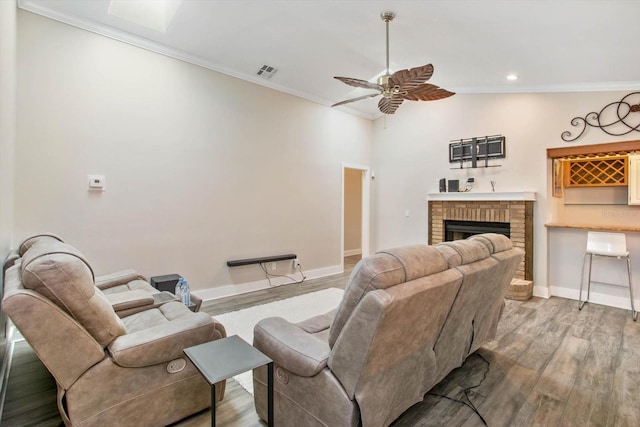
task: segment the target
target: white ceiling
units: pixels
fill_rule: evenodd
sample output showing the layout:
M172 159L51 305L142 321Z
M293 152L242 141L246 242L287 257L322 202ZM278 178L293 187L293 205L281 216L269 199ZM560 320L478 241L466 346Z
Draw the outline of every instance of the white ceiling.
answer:
M640 54L637 47L640 39L640 0L390 0L384 1L346 0L183 0L165 34L145 28L108 14L109 0L18 0L21 8L250 81L328 105L369 92L349 87L331 77L344 76L371 80L385 68L385 27L379 16L382 11L393 10L397 16L390 26L390 71L432 63L436 69L430 83L458 93L618 90L640 90ZM368 118L377 118L377 97L338 108ZM255 75L265 63L279 69L270 82ZM508 73L516 73L520 78L514 82L505 80Z

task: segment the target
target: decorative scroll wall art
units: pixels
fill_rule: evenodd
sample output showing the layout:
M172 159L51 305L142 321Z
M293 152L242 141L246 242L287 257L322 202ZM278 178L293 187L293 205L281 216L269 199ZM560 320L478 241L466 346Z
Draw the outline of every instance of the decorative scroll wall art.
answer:
M631 92L619 101L613 102L607 105L599 112L591 112L582 117L578 116L571 120L571 125L578 128L578 132L575 137L571 131L565 131L561 134L561 138L566 142L573 142L582 136L588 127L598 128L609 135L616 136L622 136L630 133L636 131L640 132L640 92Z

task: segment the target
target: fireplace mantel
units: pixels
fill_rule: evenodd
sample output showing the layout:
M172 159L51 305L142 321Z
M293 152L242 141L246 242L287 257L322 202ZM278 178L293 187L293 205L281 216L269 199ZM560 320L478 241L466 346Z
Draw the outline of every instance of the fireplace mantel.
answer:
M490 192L486 193L474 192L442 192L440 193L429 193L427 199L430 201L536 201L536 192Z

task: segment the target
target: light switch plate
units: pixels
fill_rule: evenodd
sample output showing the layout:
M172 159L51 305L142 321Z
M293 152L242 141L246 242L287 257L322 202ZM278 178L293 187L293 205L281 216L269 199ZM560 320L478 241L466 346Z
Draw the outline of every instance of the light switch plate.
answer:
M89 188L90 190L103 191L106 189L106 177L103 175L88 175L88 182Z

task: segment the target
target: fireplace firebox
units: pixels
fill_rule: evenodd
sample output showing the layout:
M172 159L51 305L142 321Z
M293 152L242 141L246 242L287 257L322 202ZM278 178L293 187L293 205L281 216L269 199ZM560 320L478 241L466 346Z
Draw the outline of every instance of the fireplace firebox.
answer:
M450 220L444 220L445 241L451 241L465 239L473 235L485 233L498 233L510 237L510 223L506 222L473 221Z

